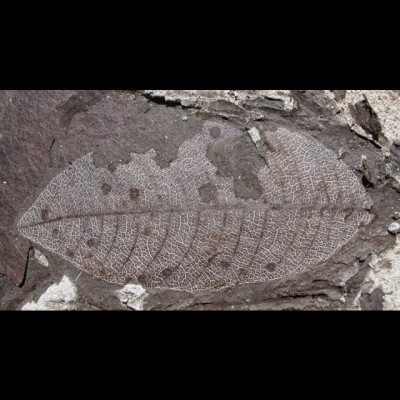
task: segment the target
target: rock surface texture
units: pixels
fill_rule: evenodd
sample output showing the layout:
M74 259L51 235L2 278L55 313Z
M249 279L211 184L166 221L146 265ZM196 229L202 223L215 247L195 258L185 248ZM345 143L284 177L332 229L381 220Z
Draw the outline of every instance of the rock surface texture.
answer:
M139 91L0 91L0 309L45 310L94 310L99 309L166 310L207 310L398 309L400 305L400 121L400 99L398 91L200 91L147 90Z

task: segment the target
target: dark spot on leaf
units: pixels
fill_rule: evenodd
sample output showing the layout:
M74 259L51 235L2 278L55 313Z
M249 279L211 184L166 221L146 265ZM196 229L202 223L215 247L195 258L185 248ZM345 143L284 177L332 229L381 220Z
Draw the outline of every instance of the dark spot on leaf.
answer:
M224 260L222 262L221 260L220 267L224 269L228 269L230 267L230 263Z
M199 194L203 202L208 202L215 199L216 198L217 190L215 185L211 183L208 183L204 185L200 187L199 186L198 192L199 190Z
M139 189L135 188L130 188L129 193L130 199L136 201L139 197L140 192Z
M166 268L162 271L162 275L167 278L172 275L172 271L173 272L171 268Z
M115 163L113 162L111 162L107 167L108 171L111 171L109 172L114 173L116 171L117 167Z
M239 279L242 279L246 277L247 273L246 269L242 268L239 269L239 273L238 275Z
M109 184L105 183L103 183L101 187L101 189L104 195L107 195L111 190L111 186Z
M143 274L142 274L138 276L137 279L139 283L144 284L146 283L146 276Z
M150 236L150 235L152 232L151 228L149 226L145 226L143 230L143 234L146 236Z
M59 233L59 230L56 228L55 227L52 231L52 236L53 238L58 237Z
M276 263L271 262L267 264L266 263L265 269L266 267L267 271L272 272L274 272L276 268Z
M354 208L349 207L349 208L344 209L345 214L344 219L344 221L347 222L352 215L353 215L355 211Z
M221 132L219 127L215 126L210 129L210 134L212 138L216 138L220 137Z
M74 253L71 249L67 249L66 251L66 255L71 258L74 258Z
M49 210L47 209L42 209L41 212L41 217L42 221L48 221L49 219Z
M92 238L90 239L86 242L87 246L92 247L94 247L96 244L96 240Z

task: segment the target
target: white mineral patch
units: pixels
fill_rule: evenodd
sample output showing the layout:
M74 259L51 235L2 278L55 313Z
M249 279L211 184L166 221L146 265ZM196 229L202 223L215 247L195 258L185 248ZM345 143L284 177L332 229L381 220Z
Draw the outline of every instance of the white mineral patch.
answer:
M31 301L25 304L22 308L22 310L72 310L76 308L77 291L76 287L68 277L64 276L60 282L60 283L49 286L45 293L41 295L37 302Z
M297 103L292 96L290 90L263 90L245 91L239 90L233 92L235 97L239 103L246 99L252 100L261 99L272 99L281 100L283 103L283 110L290 111L296 110L298 107Z
M388 231L393 234L398 234L400 231L400 224L396 222L391 223L388 227Z
M38 249L34 249L34 258L42 265L46 267L49 267L49 262L45 255L39 250Z
M364 200L362 205L364 209L370 210L374 204L373 200L371 200L373 199L369 197Z
M257 145L257 144L261 139L258 129L256 127L252 127L248 132L253 142Z
M130 308L135 310L140 311L144 309L144 300L148 295L145 289L141 285L131 284L126 284L123 289L117 291L116 294L119 299L121 303L126 305Z

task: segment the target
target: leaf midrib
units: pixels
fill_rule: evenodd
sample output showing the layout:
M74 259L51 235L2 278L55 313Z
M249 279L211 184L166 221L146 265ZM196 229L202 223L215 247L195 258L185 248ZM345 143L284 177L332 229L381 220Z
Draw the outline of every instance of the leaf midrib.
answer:
M320 203L316 204L287 204L275 205L263 204L259 205L257 204L234 206L207 206L203 208L173 208L162 210L154 210L150 209L137 211L131 210L122 211L113 210L115 211L93 213L79 214L73 214L61 216L31 224L18 226L19 229L28 228L48 224L54 222L72 219L77 219L94 218L108 216L131 215L139 215L160 214L192 212L215 211L244 211L242 212L249 211L259 210L264 212L269 211L273 212L297 210L302 211L324 211L333 212L337 211L348 212L362 212L367 213L369 212L360 205L346 204L337 204Z

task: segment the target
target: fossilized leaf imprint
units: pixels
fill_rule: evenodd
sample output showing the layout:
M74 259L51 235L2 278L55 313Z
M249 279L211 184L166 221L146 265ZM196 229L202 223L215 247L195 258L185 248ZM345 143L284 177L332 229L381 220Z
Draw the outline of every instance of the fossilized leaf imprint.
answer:
M242 283L261 282L300 272L327 259L356 233L360 225L369 223L373 217L361 207L366 195L355 175L334 153L315 140L282 128L261 134L266 163L258 170L258 181L261 191L259 197L242 199L234 189L239 178L223 174L208 157L211 144L220 146L246 134L229 125L207 121L201 132L188 139L179 147L178 156L168 168L161 169L154 160L155 151L151 150L144 154L131 154L132 161L113 170L93 166L91 153L79 159L53 179L17 224L21 234L72 263L84 271L107 281L122 284L129 278L136 279L145 286L173 288L183 290L217 289Z

